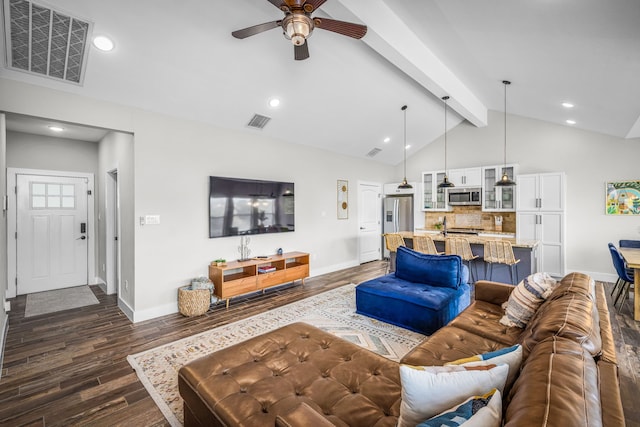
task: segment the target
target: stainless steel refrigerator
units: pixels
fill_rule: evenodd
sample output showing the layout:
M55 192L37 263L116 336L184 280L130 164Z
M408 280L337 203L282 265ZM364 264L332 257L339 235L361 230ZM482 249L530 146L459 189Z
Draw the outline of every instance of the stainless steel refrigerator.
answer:
M383 208L383 233L391 233L403 231L414 231L413 194L406 194L404 195L386 195L384 199ZM383 239L384 256L386 259L390 256Z

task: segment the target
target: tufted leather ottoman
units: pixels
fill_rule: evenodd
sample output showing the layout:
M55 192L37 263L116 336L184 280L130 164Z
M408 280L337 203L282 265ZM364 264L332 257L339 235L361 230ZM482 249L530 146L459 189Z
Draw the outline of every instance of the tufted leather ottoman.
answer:
M306 410L310 421L317 425L317 417L320 413L329 425L378 427L395 425L399 414L401 391L398 364L320 329L304 323L295 323L211 354L186 365L179 370L179 391L184 400L185 426L267 426L280 425L286 425L287 414L304 415Z

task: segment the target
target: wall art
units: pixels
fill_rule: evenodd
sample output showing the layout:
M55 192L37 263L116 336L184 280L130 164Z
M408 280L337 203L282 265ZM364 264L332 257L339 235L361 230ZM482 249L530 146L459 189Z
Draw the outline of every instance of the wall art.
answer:
M632 181L608 182L606 184L606 214L611 215L640 215L640 180Z

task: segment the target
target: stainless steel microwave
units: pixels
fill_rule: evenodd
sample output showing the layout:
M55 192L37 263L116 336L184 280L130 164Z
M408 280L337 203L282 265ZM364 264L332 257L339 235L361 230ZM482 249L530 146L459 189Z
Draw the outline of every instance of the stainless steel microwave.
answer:
M447 195L448 204L453 206L460 205L481 205L481 188L455 188L455 187L448 190L448 197Z

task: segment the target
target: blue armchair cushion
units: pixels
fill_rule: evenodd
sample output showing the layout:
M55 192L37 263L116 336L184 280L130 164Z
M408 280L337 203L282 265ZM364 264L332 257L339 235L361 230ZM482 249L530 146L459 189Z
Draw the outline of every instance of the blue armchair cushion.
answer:
M469 274L468 269L462 263L461 257L457 255L433 255L421 253L404 247L399 247L397 251L396 260L396 269L395 274L397 278L411 282L427 284L438 287L446 287L456 289L462 284L468 282Z

